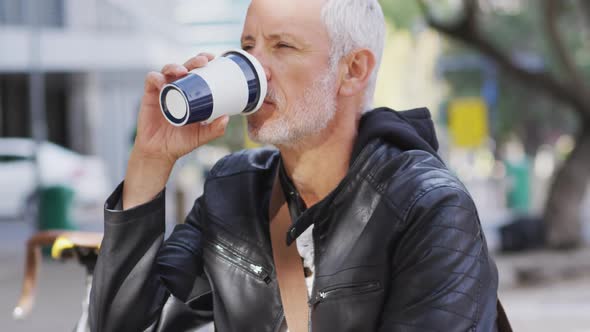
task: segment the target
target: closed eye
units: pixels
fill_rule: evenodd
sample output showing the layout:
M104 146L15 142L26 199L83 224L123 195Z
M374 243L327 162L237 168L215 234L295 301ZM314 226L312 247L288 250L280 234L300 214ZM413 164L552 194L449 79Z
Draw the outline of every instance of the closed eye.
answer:
M278 48L294 48L294 47L290 45L283 42L279 42L281 43L277 43L276 46Z

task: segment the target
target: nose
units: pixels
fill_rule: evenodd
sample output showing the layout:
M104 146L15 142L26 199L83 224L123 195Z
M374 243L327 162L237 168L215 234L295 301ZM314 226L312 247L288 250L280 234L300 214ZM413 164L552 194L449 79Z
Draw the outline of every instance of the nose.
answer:
M266 80L269 81L271 80L271 70L269 65L269 61L266 58L266 57L261 50L261 46L258 46L248 51L250 52L249 53L255 57L261 64L265 72Z

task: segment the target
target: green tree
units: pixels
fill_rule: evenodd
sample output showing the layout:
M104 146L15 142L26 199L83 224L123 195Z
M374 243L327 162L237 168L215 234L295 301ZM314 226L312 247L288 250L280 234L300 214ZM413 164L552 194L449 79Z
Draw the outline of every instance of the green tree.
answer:
M407 27L415 24L416 7L421 14L417 16L433 28L459 45L457 52L474 52L494 62L501 72L500 80L499 121L496 133L499 139L512 132L518 132L532 154L540 137L549 130L573 130L576 141L575 147L554 175L544 212L544 217L547 233L547 244L553 248L570 248L578 246L582 243L580 209L590 178L590 90L588 82L590 71L590 2L586 0L465 0L459 1L437 0L417 0L413 1L393 0L382 0L382 5L387 16ZM532 54L540 59L541 66L531 64L525 57ZM455 87L465 77L456 80L450 79ZM471 73L471 80L477 81L476 73Z

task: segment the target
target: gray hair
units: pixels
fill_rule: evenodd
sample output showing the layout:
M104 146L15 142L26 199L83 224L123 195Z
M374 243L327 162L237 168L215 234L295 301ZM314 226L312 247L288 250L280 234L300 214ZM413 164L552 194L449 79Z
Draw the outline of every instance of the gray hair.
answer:
M372 106L375 90L377 75L381 61L383 52L385 36L385 21L382 9L377 0L327 0L322 9L321 15L331 40L331 50L330 61L331 69L335 67L343 57L347 55L354 50L360 48L366 48L372 51L376 59L376 65L372 74L365 94L364 107L363 111L369 110Z

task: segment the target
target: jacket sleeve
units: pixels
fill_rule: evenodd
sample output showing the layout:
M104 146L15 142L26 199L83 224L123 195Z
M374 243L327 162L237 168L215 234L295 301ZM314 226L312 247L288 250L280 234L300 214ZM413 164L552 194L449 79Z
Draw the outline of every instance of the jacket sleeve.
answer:
M172 311L178 311L179 302L184 302L189 296L196 278L202 274L202 265L200 261L200 233L194 221L189 225L178 225L164 244L165 222L165 191L160 192L152 201L128 210L121 211L122 183L107 200L105 207L105 223L104 236L94 274L90 297L89 318L91 331L161 331L163 326L171 322L161 322L162 317L173 317L174 313L167 313L167 308L176 308ZM198 220L199 200L186 220Z
M439 187L423 194L408 210L400 237L393 255L392 281L382 316L381 331L495 331L497 291L497 270L487 251L487 247L481 228L475 207L469 195L461 189L452 187Z

